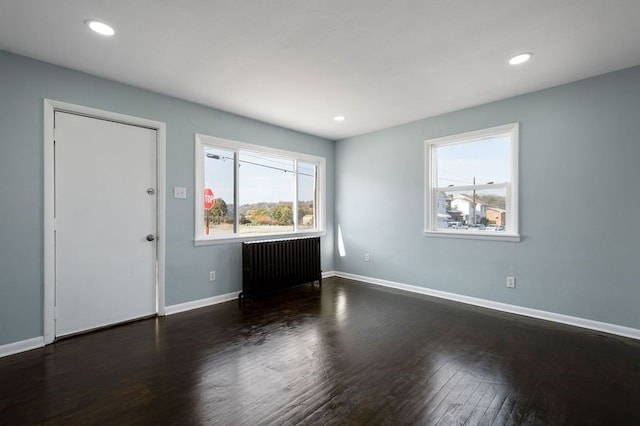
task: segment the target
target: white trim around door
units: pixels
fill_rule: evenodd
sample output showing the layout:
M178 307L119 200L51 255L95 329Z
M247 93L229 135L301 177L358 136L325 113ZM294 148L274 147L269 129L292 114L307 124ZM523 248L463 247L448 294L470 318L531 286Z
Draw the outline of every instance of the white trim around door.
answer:
M49 344L55 341L55 221L54 166L55 162L54 153L54 111L60 111L82 115L94 118L154 129L157 133L157 240L156 309L158 315L165 315L165 238L166 220L165 216L166 208L166 123L87 107L44 98L43 107L43 117L44 129L43 133L44 153L44 266L43 319L44 343Z

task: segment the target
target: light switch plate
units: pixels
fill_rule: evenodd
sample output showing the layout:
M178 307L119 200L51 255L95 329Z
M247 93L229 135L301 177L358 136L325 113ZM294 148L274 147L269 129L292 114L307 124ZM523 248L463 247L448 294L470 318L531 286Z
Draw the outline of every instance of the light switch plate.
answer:
M174 198L179 199L186 199L187 197L187 189L184 187L174 187Z

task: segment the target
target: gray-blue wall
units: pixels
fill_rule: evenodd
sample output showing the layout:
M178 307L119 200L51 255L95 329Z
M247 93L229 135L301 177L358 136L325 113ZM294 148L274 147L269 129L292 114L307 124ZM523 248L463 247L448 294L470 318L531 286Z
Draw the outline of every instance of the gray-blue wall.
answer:
M238 244L193 247L194 132L201 133L327 157L327 235L323 239L323 269L340 271L631 327L640 329L640 222L634 218L640 209L640 135L640 68L634 68L337 142L336 143L0 51L0 345L42 336L43 186L42 98L48 98L167 122L167 187L187 186L190 198L185 201L167 198L166 275L167 306L240 290L240 250ZM424 139L484 128L520 121L520 243L431 238L423 236L423 213ZM347 256L334 255L334 232L341 225ZM505 275L517 276L517 289L505 289ZM216 286L208 282L208 270L217 270ZM372 262L363 262L364 252L372 253Z
M640 67L626 70L530 94L411 123L340 141L336 144L336 227L340 225L345 240L346 257L336 256L335 264L338 271L434 289L640 329L640 130ZM513 122L520 122L520 243L433 238L423 236L424 168L424 140ZM517 289L505 289L506 275L516 275ZM371 262L364 263L364 252L371 253Z
M321 156L327 158L327 234L323 239L322 268L326 270L333 270L333 234L334 142L263 123L26 58L0 51L0 345L43 335L43 97L165 122L167 126L167 187L183 186L188 188L188 200L167 199L166 256L166 305L172 305L241 290L240 244L193 247L194 213L194 132ZM215 286L208 281L208 270L218 271Z

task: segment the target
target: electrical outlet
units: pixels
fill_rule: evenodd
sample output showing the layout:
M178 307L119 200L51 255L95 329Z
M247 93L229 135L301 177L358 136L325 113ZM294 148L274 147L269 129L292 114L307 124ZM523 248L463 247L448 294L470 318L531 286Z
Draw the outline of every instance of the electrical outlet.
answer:
M509 288L515 288L516 286L516 278L513 276L507 276L506 279L506 287Z
M216 279L216 272L214 271L210 271L209 274L209 281L215 281Z
M365 253L364 257L364 261L367 262L369 262L371 259L370 253Z

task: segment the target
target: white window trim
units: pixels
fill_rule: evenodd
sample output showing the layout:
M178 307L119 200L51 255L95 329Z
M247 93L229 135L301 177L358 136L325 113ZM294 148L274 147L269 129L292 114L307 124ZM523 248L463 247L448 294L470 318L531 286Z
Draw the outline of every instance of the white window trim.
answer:
M437 237L496 241L519 242L521 238L519 232L518 192L519 128L519 122L458 134L431 139L425 141L425 174L424 235L430 237ZM511 183L506 185L509 199L507 229L504 233L481 231L475 232L467 230L438 230L436 217L437 211L437 191L434 191L437 180L437 169L434 165L434 151L436 146L467 143L472 141L498 135L509 135L511 143ZM474 189L490 189L494 185L476 185ZM473 185L469 187L459 186L455 190L473 189Z
M324 235L326 234L326 159L322 157L247 143L196 133L195 138L195 193L194 197L195 207L194 240L194 245L199 246L272 239ZM316 164L318 176L317 182L318 190L316 212L316 230L302 230L294 232L274 233L256 235L252 234L201 235L200 225L204 220L204 208L201 194L204 187L204 161L203 148L206 146L231 149L235 151L243 150L266 155L271 155L286 159L302 161ZM239 187L235 185L235 197L234 204L237 204ZM296 199L297 197L297 178L295 184ZM236 205L236 216L238 210Z

